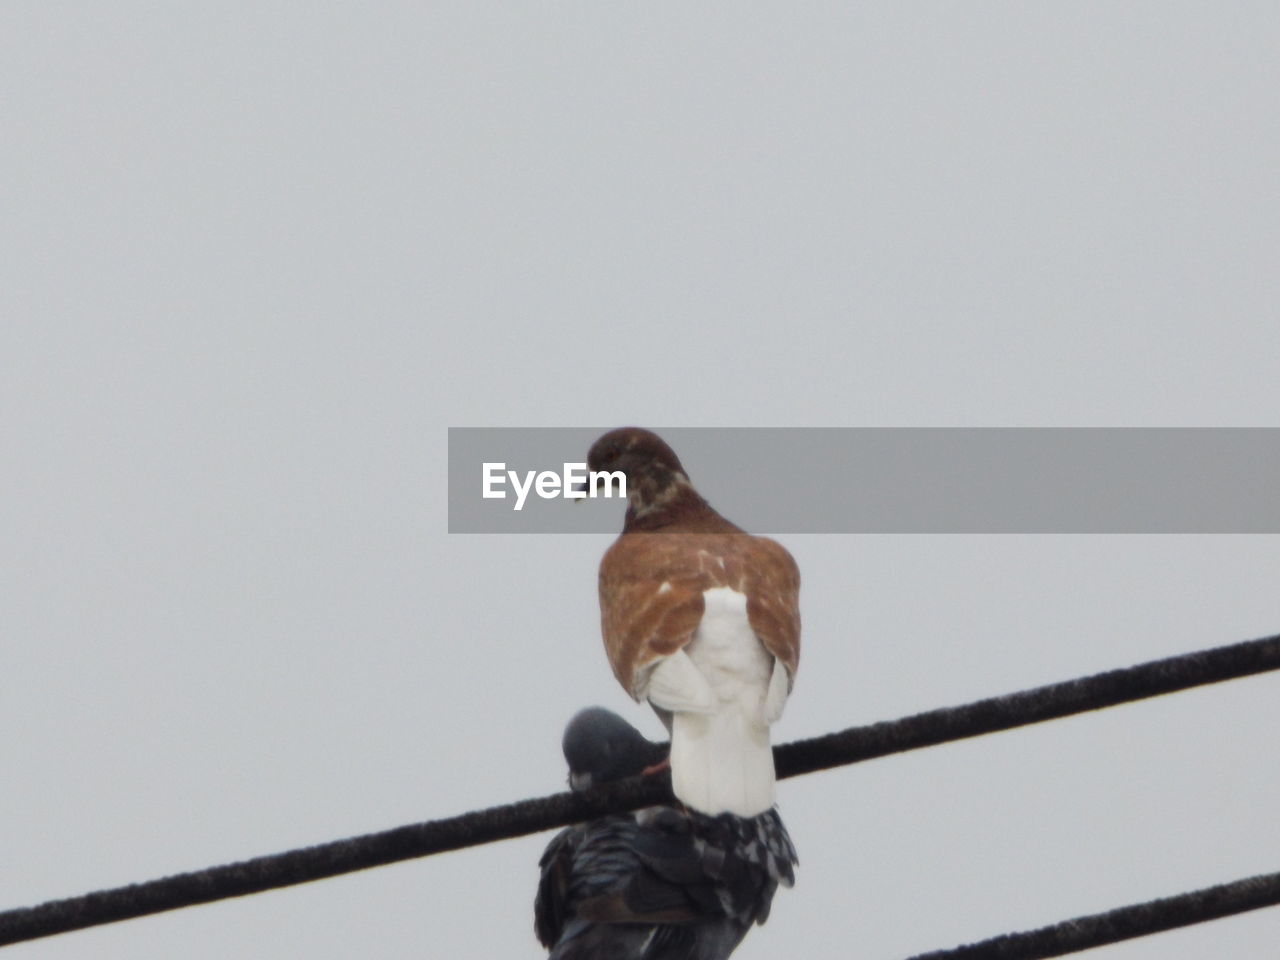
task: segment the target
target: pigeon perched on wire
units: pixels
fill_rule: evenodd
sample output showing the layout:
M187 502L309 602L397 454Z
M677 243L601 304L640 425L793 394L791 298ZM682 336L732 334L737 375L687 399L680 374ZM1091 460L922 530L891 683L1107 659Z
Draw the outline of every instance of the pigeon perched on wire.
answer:
M673 803L603 817L562 830L549 844L540 862L541 875L535 902L535 931L553 960L723 960L731 954L754 923L765 923L778 884L789 887L794 883L795 849L775 808L748 819L726 813L712 817ZM575 791L640 773L662 756L664 746L650 742L620 717L602 708L589 708L576 715L566 728L563 745Z
M628 504L622 533L601 559L598 581L603 641L614 675L634 699L650 703L671 733L670 763L674 794L686 805L707 814L732 813L747 818L770 810L775 800L775 772L769 729L782 715L798 669L800 645L799 570L789 551L773 540L748 534L716 512L692 485L675 451L653 432L632 427L609 431L592 445L586 463L592 474L624 478Z

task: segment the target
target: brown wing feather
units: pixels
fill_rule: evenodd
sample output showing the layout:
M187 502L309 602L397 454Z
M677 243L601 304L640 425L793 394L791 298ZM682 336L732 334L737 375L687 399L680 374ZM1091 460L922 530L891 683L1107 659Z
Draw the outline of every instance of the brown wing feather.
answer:
M784 663L792 683L798 669L800 652L799 569L790 553L776 541L761 537L752 537L752 550L755 555L751 566L753 581L748 592L747 614L753 629L768 651Z
M724 585L747 594L748 620L766 648L783 662L792 678L797 668L799 655L798 570L788 551L770 539L735 533L647 533L622 535L607 551L600 565L599 583L603 637L614 675L631 695L637 698L648 666L688 644L703 616L703 591Z
M646 668L660 658L674 653L690 640L703 615L704 604L698 579L681 575L680 555L652 535L625 535L615 542L601 562L599 584L603 635L607 654L614 674L629 694L638 699Z

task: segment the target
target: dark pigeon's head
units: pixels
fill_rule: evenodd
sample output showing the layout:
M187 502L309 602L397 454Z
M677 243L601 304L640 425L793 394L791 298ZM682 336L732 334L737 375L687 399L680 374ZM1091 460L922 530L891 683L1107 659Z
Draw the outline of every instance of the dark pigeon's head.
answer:
M598 784L610 782L638 774L661 760L665 752L665 746L651 742L618 715L602 707L589 707L576 714L566 727L562 743L563 752L569 767L569 785L573 791L585 791Z

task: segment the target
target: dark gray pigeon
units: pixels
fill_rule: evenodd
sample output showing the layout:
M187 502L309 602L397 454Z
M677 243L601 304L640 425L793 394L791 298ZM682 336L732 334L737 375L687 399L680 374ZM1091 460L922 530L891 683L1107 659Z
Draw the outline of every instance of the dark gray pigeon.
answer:
M777 885L792 886L797 854L775 808L749 819L729 814L710 816L675 805L661 805L625 814L611 815L568 828L553 838L540 861L541 875L535 903L535 931L553 960L725 960L754 923L765 923ZM664 746L650 742L617 715L601 708L590 708L577 714L566 728L563 745L574 790L637 774L663 756Z

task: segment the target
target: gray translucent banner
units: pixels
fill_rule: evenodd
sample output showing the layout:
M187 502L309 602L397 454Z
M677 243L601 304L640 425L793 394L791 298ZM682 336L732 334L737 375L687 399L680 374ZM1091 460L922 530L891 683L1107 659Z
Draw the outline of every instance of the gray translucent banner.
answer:
M678 453L695 487L720 513L748 531L764 533L1280 533L1280 428L654 428ZM454 533L611 533L620 530L626 503L619 498L567 499L562 478L581 478L589 445L607 428L449 428L449 532Z

